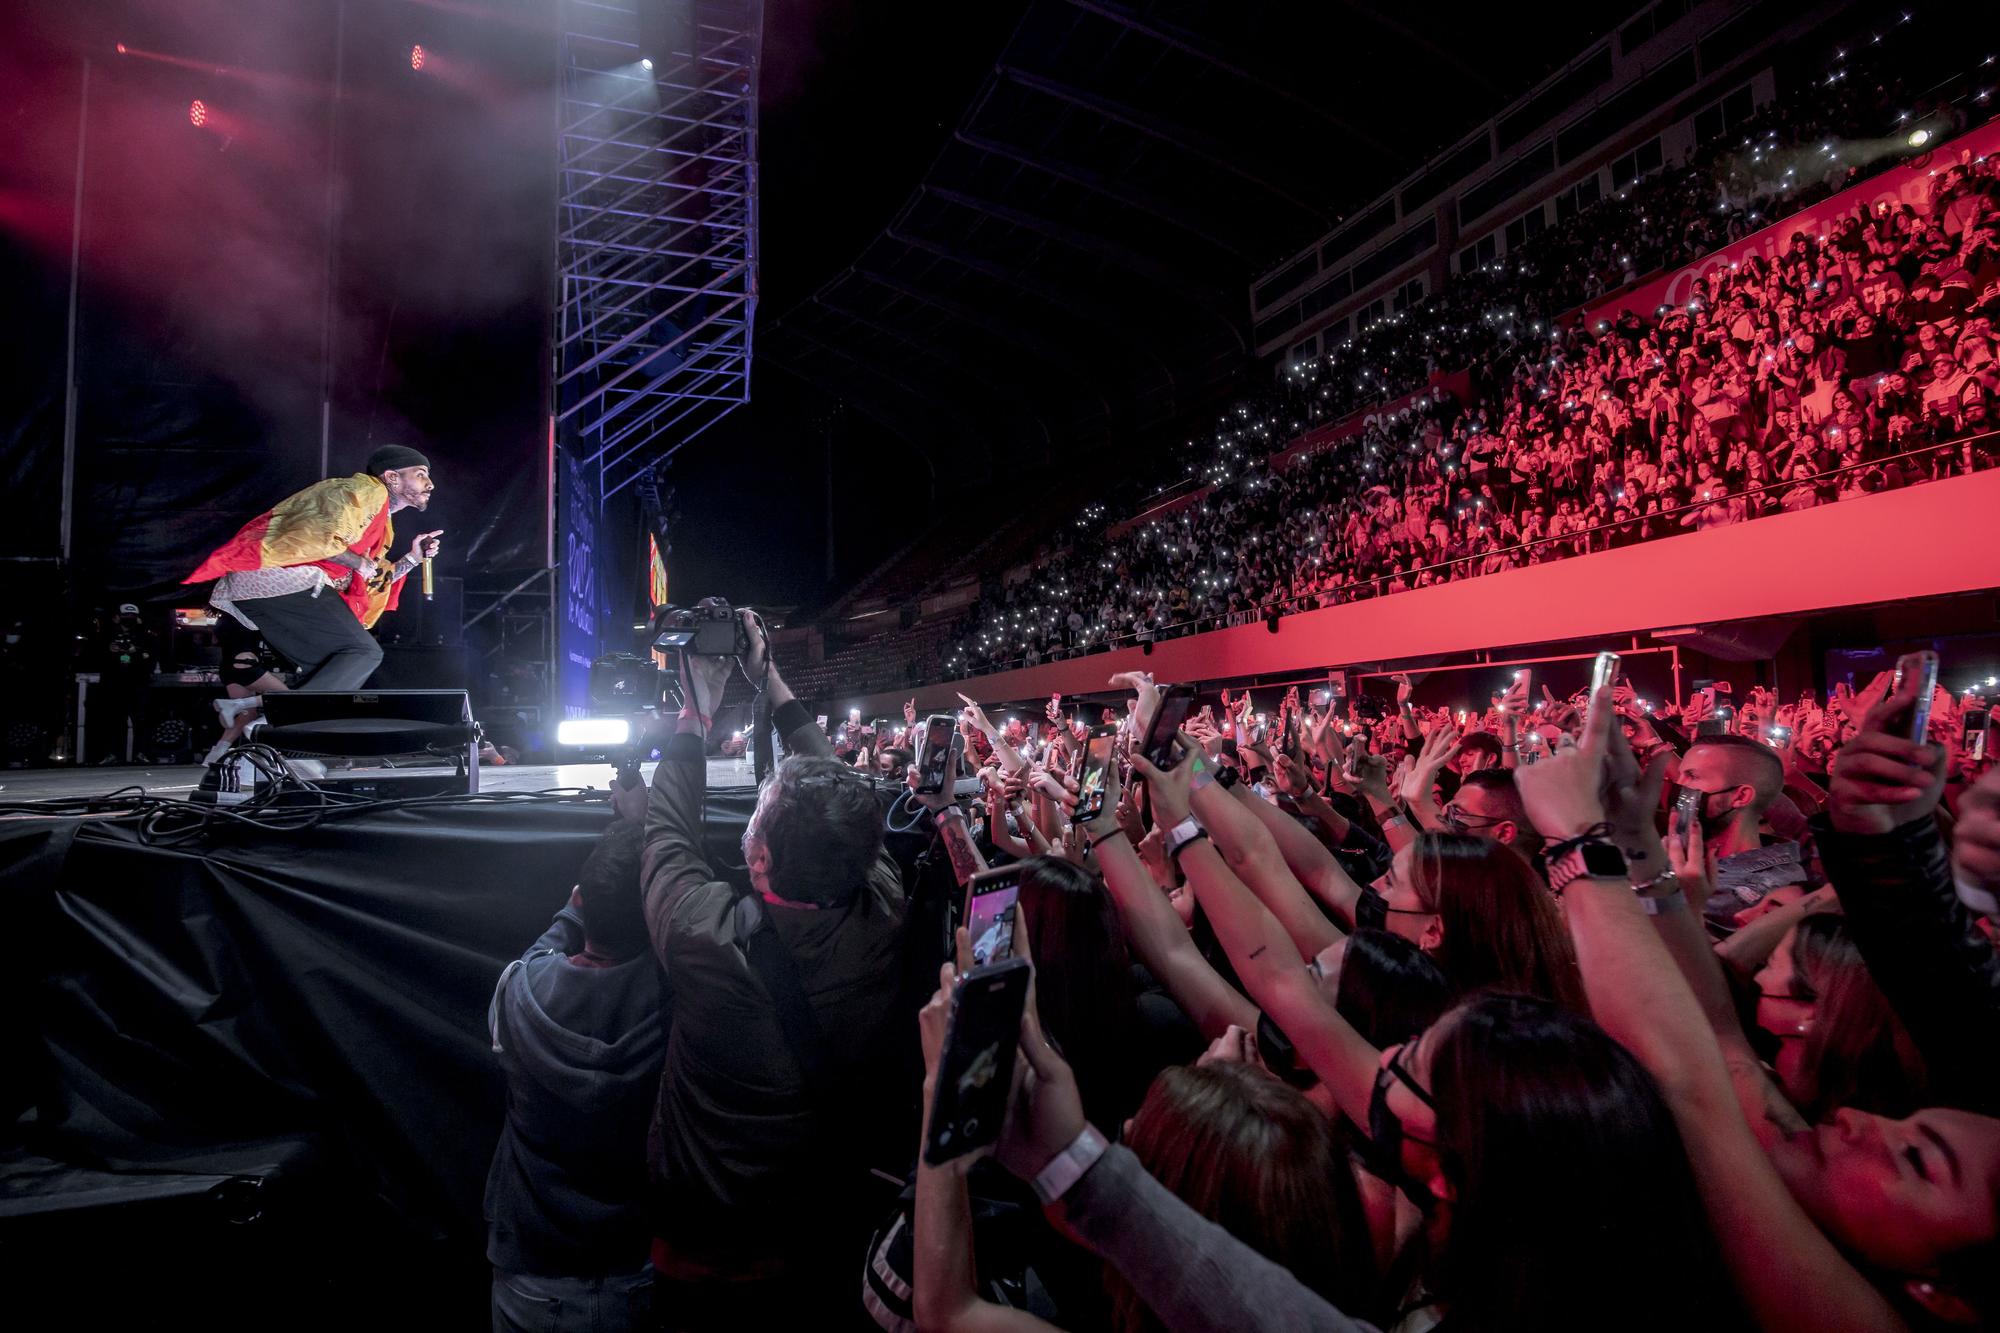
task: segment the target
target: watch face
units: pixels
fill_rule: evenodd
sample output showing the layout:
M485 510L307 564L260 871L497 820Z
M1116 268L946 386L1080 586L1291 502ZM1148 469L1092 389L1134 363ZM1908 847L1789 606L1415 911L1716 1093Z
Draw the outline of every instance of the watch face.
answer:
M1627 869L1624 857L1616 847L1600 843L1586 843L1580 848L1583 864L1583 874L1590 876L1618 877L1627 874Z

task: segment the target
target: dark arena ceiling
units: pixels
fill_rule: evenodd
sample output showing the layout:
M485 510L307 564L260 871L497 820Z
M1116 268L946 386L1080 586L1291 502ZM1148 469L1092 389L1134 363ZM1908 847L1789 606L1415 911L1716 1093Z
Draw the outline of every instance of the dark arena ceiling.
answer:
M768 285L758 339L761 363L846 401L864 418L930 452L981 447L1023 462L1056 462L1072 447L1111 442L1166 425L1240 384L1249 363L1247 282L1358 210L1640 6L1629 3L1540 7L1164 0L1032 0L1009 29L986 14L966 33L928 7L909 55L943 45L973 70L963 106L910 107L907 114L936 116L938 148L877 232L848 253L831 253L799 291ZM857 145L835 143L837 119L819 109L767 122L766 156L803 153L772 136L817 133L814 174L839 191L838 159L866 151L864 124L847 128ZM766 177L765 226L802 192L775 167ZM786 12L781 2L767 10L767 51ZM1004 33L981 79L975 42L991 43Z

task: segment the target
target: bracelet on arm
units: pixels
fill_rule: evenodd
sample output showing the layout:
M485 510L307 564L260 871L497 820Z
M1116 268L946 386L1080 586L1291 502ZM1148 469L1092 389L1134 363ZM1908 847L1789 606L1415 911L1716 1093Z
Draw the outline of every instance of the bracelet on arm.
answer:
M1087 845L1089 850L1093 851L1099 846L1115 837L1126 835L1127 831L1121 824L1098 836L1088 838Z

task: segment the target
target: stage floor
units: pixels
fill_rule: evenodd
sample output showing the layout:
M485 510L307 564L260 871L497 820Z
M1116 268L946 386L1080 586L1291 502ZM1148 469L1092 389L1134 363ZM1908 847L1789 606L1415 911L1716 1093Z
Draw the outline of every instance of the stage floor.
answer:
M135 786L167 799L185 798L196 789L204 770L198 765L157 767L138 765L8 770L0 770L0 802L85 798ZM481 792L533 792L551 789L592 787L608 791L615 771L611 764L589 764L485 766L479 771ZM753 768L746 760L713 758L708 761L709 788L754 787ZM391 770L357 768L329 774L340 777L359 777L381 772L413 773L427 771L406 768ZM650 780L653 765L642 766L642 774Z

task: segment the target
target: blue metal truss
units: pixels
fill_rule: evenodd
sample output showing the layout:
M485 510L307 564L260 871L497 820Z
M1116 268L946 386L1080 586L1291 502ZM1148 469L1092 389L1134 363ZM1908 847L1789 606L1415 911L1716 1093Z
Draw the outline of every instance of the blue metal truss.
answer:
M559 317L555 368L558 441L574 458L601 471L604 498L617 493L749 400L758 263L757 102L763 0L560 0L562 55L559 148Z

